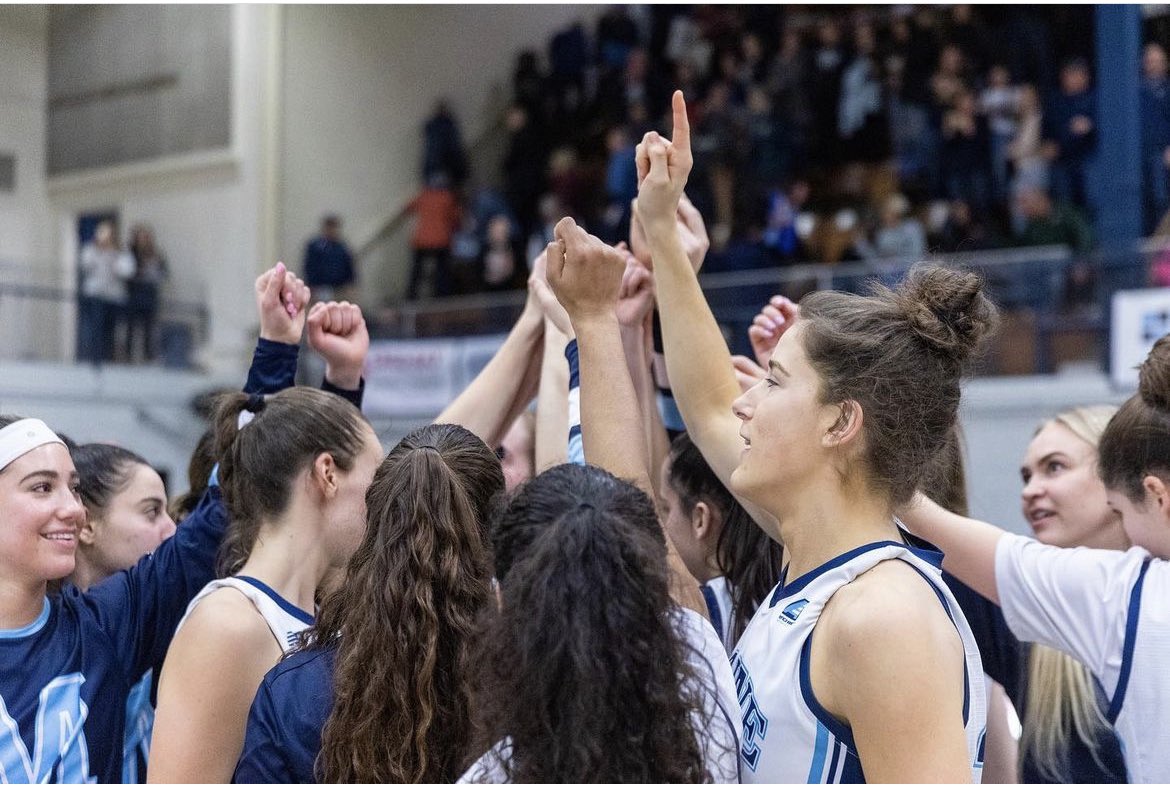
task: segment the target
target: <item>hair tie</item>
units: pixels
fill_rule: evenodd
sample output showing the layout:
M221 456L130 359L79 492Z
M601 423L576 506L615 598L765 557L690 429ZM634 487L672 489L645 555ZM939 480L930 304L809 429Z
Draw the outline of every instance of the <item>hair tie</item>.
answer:
M264 409L265 405L265 398L262 394L254 393L248 395L247 401L245 402L243 410L239 413L237 421L237 428L241 429L253 421L256 415Z

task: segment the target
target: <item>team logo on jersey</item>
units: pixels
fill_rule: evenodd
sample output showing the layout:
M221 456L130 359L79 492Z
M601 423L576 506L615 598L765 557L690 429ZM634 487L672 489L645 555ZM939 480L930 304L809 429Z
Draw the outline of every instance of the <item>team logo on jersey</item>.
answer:
M788 624L793 624L798 618L803 609L808 605L809 601L805 599L801 599L787 605L781 612L780 620Z
M80 689L85 680L81 673L71 673L54 678L40 692L34 726L35 735L34 750L30 752L23 741L17 722L9 713L2 697L0 697L0 783L46 783L51 780L60 783L97 783L89 771L89 753L84 728L89 708L80 696Z
M751 771L756 771L762 752L760 745L766 736L768 724L768 720L761 711L755 698L752 680L737 651L733 655L731 661L743 722L743 731L741 751L741 758Z

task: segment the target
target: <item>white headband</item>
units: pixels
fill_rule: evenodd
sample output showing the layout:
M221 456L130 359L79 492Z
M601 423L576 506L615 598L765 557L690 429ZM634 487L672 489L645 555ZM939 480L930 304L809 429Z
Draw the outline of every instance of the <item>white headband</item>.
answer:
M34 449L51 443L65 444L42 420L27 417L0 429L0 470L2 470L15 460Z

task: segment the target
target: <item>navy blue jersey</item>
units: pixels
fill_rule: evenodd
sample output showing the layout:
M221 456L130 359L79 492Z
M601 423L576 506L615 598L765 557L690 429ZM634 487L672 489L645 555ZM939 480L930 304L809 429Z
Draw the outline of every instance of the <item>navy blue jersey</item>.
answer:
M243 751L233 776L233 783L314 783L314 762L320 751L322 730L333 706L333 679L335 651L331 649L315 649L293 653L267 673L257 693L249 714Z
M211 488L172 538L131 568L115 574L84 593L71 586L45 600L42 613L33 623L20 629L0 631L0 783L65 782L76 783L121 782L127 697L146 672L162 659L190 599L214 576L215 555L227 525L227 515L218 488Z

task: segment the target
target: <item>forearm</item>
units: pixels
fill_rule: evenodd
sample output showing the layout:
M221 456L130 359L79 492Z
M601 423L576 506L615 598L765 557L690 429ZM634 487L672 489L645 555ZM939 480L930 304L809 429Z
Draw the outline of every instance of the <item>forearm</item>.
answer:
M640 328L623 330L623 344L626 351L626 360L637 399L649 463L649 477L657 494L659 483L659 472L669 447L669 441L658 410L657 388L654 382L651 366L651 356L647 342L646 329Z
M436 423L455 423L463 426L491 445L496 445L511 424L508 418L515 408L519 393L529 375L532 356L537 355L543 332L542 321L537 313L526 310L508 335L500 349L468 387L435 419Z
M676 402L689 429L699 428L706 421L727 416L740 391L732 368L730 352L676 234L672 232L652 234L650 240L655 261L654 273L667 369Z
M627 369L613 361L623 354L620 332L615 318L593 320L574 326L579 340L581 386L581 417L585 456L587 461L633 483L655 500L655 491L650 479L647 449L635 387ZM706 617L708 613L700 591L667 534L663 532L667 548L667 562L671 577L671 594L676 602Z
M299 346L276 341L262 337L258 339L243 391L249 394L274 394L295 384Z
M569 372L564 353L569 340L567 336L546 320L539 387L536 411L535 468L537 473L567 461Z
M996 548L1005 531L988 523L960 516L945 509L920 494L916 501L900 512L900 518L911 531L939 548L944 554L943 568L967 585L995 603L999 602L995 568Z

